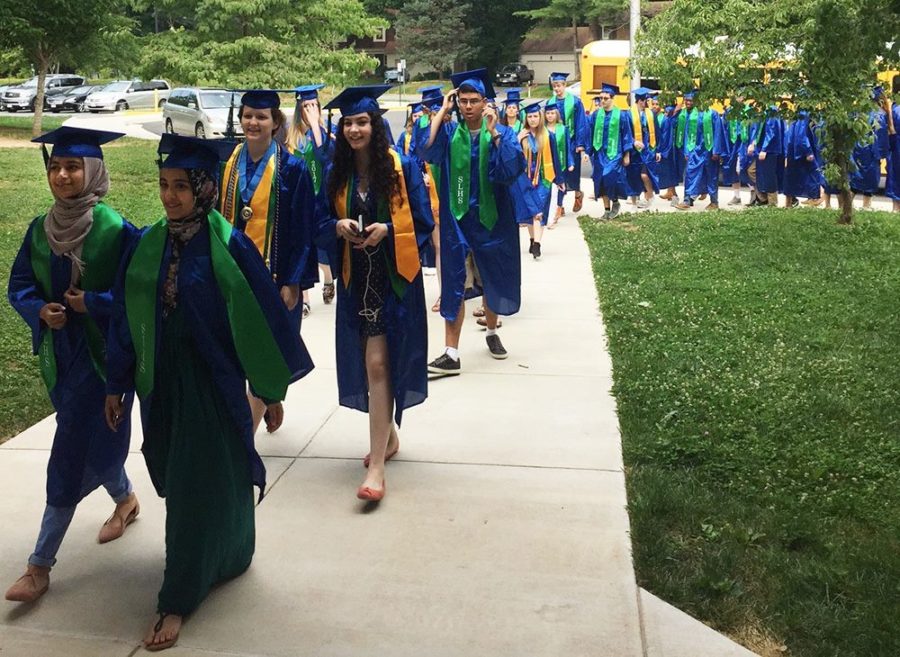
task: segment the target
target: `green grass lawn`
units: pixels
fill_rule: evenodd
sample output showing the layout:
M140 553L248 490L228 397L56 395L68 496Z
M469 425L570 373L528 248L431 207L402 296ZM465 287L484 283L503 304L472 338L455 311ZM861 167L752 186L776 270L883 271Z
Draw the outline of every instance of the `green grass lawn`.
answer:
M865 657L900 656L900 217L883 213L857 213L852 227L836 226L836 213L817 210L762 210L739 213L644 215L634 220L601 224L583 219L608 334L623 441L636 567L640 585L766 655Z
M36 358L31 355L30 333L26 325L4 299L0 306L0 420L0 443L53 411L38 372ZM37 215L45 212L53 200L45 178L40 150L36 147L0 149L0 283L5 297L10 268L29 224ZM157 193L156 142L124 139L104 149L106 162L111 176L110 192L106 201L136 225L146 225L162 215Z
M18 117L2 116L0 119L0 138L10 138L27 140L31 138L32 123L33 121L32 117ZM44 132L60 127L68 117L43 116L41 125Z

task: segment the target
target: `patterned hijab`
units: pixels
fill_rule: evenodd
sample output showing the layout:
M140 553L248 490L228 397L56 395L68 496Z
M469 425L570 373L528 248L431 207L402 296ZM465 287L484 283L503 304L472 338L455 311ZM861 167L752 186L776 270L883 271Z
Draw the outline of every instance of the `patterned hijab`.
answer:
M208 214L215 206L218 194L217 179L205 170L199 169L186 169L194 195L194 208L190 214L180 220L169 220L167 224L172 242L172 251L166 278L163 287L163 313L166 317L177 305L177 277L182 249L200 230L206 222Z

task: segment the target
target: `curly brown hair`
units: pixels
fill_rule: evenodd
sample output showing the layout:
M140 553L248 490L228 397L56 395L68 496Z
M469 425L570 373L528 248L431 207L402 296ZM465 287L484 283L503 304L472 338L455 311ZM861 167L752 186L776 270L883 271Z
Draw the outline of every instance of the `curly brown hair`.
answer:
M381 114L368 112L372 128L371 140L369 146L371 154L368 173L369 189L377 199L386 201L395 195L400 197L401 205L404 201L400 195L400 180L390 153L391 145L388 140ZM343 117L338 123L332 167L327 182L328 197L333 200L346 185L355 165L352 150L343 133Z

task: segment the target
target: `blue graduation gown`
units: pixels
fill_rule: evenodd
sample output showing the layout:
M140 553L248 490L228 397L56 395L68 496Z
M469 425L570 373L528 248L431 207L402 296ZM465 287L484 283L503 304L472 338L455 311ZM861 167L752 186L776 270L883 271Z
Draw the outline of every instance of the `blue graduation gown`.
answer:
M874 140L868 144L858 144L854 147L852 158L857 170L850 172L850 184L852 192L870 195L877 193L880 176L881 160L886 157L889 149L886 116L883 110L869 112L869 122L872 127Z
M578 96L566 90L566 94L572 95L575 100L572 110L572 116L565 116L565 110L564 99L556 99L557 104L560 108L560 120L567 128L572 151L581 148L587 151L592 136L588 128L588 121L582 101ZM574 171L566 171L565 183L568 191L580 191L582 160L579 153L574 159Z
M615 157L610 158L605 150L609 137L609 130L612 111L605 113L602 109L593 113L589 118L587 132L592 137L588 149L592 164L592 177L594 182L595 196L608 196L612 202L627 195L625 179L624 154L633 148L633 137L630 117L627 111L621 110L619 125L619 137L618 152ZM603 121L602 128L602 140L599 150L594 148L593 141L595 126L598 120Z
M743 182L743 176L738 174L738 164L743 162L742 156L746 153L746 146L743 142L742 130L738 127L733 141L731 134L731 124L733 120L740 122L740 118L731 118L732 111L728 108L722 120L723 148L720 165L723 184L730 186L737 182Z
M544 185L540 178L536 187L533 183L534 176L537 168L537 157L533 157L530 168L528 168L526 158L526 169L519 177L514 185L516 190L515 199L521 206L517 216L518 222L525 225L531 225L535 216L539 214L542 216L541 223L545 226L548 221L551 198L551 188ZM548 134L554 172L552 182L557 185L565 184L565 171L560 164L557 144L553 136ZM533 153L538 146L534 137L530 134L527 138Z
M319 191L316 195L316 213L312 230L312 238L314 242L315 230L323 214L328 215L326 184L326 176L327 168L333 156L335 141L324 127L319 126L321 138L321 145L317 147L312 137L312 130L307 130L305 137L313 147L313 154L320 167L322 179L320 183ZM328 265L327 250L316 248L317 263ZM293 153L297 158L303 160L301 153ZM313 285L319 279L317 271ZM304 289L311 287L308 280ZM312 273L308 272L307 278L311 278ZM302 316L302 303L299 310Z
M682 152L674 146L676 122L675 117L662 115L659 122L658 151L661 159L658 165L658 184L661 189L667 189L682 183L684 172L684 158Z
M413 150L412 145L412 133L404 130L400 135L396 141L395 146L396 151L402 155L406 156L410 156Z
M900 134L889 135L888 144L886 190L886 195L894 201L900 201ZM900 104L894 102L892 108L892 112L893 122L896 130L900 132Z
M426 161L440 166L441 181L440 187L441 295L441 316L450 321L455 320L464 298L466 274L465 262L467 254L471 251L482 278L486 306L500 315L513 315L520 309L521 259L519 251L519 232L511 187L525 168L524 155L514 132L506 126L498 125L499 143L492 140L489 155L488 178L492 186L499 218L491 231L482 225L479 218L479 141L471 142L471 154L469 211L458 220L452 213L449 199L450 149L451 138L458 125L454 120L441 126L431 147L425 149Z
M757 166L757 191L764 193L777 193L781 191L783 186L784 154L784 120L770 112L762 126L763 133L756 148ZM761 161L758 157L760 152L766 152L766 159Z
M625 169L628 196L639 196L645 191L641 174L645 170L650 179L653 190L658 193L660 189L659 180L658 164L656 160L656 153L659 146L660 126L658 116L653 114L654 127L656 138L656 148L651 148L647 120L644 112L639 112L639 119L641 124L643 149L639 151L633 147L630 157L630 163Z
M713 159L713 155L721 156L727 150L724 142L722 120L717 111L710 110L712 117L712 127L713 137L711 149L707 149L704 138L703 126L704 118L704 111L697 110L696 135L696 145L692 151L688 146L687 124L685 128L683 151L685 159L684 190L685 197L695 198L703 194L716 195L718 191L718 184L719 162ZM689 116L687 122L691 121Z
M427 398L427 319L422 270L407 286L402 300L390 289L381 312L386 324L386 334L390 364L390 378L393 394L396 424L400 427L403 410L421 403ZM329 251L336 283L337 300L336 321L336 357L339 404L368 413L368 386L365 363L364 344L360 338L360 317L357 297L352 288L356 281L351 272L351 288L345 288L341 275L346 241L336 237L337 211L331 202L329 215L318 227L316 242ZM434 225L429 195L418 164L413 159L400 155L407 191L407 200L412 215L419 251L430 239ZM389 257L396 264L393 223L388 221L388 234L384 239ZM355 180L352 189L348 190L353 204L358 202ZM351 216L355 216L354 205L347 209Z
M213 382L228 405L234 425L241 436L247 454L252 481L264 494L266 482L265 468L254 446L252 417L247 395L247 380L236 351L225 304L212 268L209 228L207 223L182 249L177 276L178 292L177 303L186 316L195 347L215 375ZM312 360L280 297L271 275L254 244L242 232L234 231L228 244L229 252L242 272L260 306L287 365L292 373L291 382L300 379L313 369ZM127 267L123 267L114 292L107 355L107 390L109 394L131 393L134 389L135 352L126 314L124 284ZM162 290L171 256L171 239L168 239L160 265L158 280L155 353L159 354L162 323ZM150 411L155 397L152 392L147 398L141 400L141 417L145 431L150 425Z
M89 353L83 316L68 308L66 325L61 330L52 330L39 319L40 309L48 302L64 303L64 294L70 285L72 261L50 253L50 268L52 291L50 298L43 298L33 271L30 257L32 234L35 225L32 221L13 264L8 285L8 300L31 329L33 354L37 354L44 332L51 331L57 366L57 383L49 395L56 413L57 425L47 470L47 504L58 507L71 507L80 502L85 471L90 470L99 475L98 480L104 480L124 465L130 441L130 412L134 395L126 395L124 419L115 433L106 424L104 410L106 391L105 383L96 371ZM112 293L108 291L85 291L85 304L89 314L103 334L107 335L112 307ZM126 253L140 234L127 220L123 223L122 256Z
M820 195L820 175L818 169L818 145L807 115L801 113L798 118L788 125L785 132L785 143L786 163L783 179L783 191L785 195L813 199L818 199ZM811 155L813 160L807 160Z

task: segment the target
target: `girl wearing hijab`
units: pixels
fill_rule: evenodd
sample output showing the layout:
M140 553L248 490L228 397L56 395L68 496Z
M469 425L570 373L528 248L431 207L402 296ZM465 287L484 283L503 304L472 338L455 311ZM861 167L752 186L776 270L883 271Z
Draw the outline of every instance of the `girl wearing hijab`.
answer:
M157 605L158 617L143 643L152 652L173 646L177 640L183 617L194 611L215 584L242 574L250 564L255 546L253 485L265 492L265 468L254 446L252 417L245 387L266 405L268 430L275 431L283 420L282 403L288 384L311 370L310 359L255 245L216 211L218 158L232 149L233 144L164 134L159 151L170 156L160 164L160 198L167 216L144 231L115 287L115 312L109 337L106 421L113 430L122 414L121 395L135 390L140 398L144 440L142 449L154 487L166 500L166 567Z
M8 289L9 301L31 330L34 353L39 356L40 371L56 413L57 426L47 470L46 505L35 550L29 558L26 572L6 593L7 600L31 603L49 589L49 572L56 562L56 556L80 500L102 485L116 504L113 514L101 528L98 539L102 544L120 537L139 512L139 506L124 468L130 437L130 410L134 396L126 395L119 400L119 432L109 431L100 410L105 393L105 345L111 310L111 290L123 255L139 232L101 200L109 190L109 177L100 147L123 134L63 127L32 141L54 144L47 165L47 178L55 201L48 212L32 221L12 268Z
M225 166L221 183L220 212L231 225L251 239L268 267L298 333L302 317L301 291L314 286L318 278L316 256L313 239L318 208L313 180L306 162L293 156L275 138L285 124L278 92L273 90L251 90L242 95L239 115L245 139L234 151ZM266 405L261 400L251 396L250 401L256 430L264 417Z
M287 134L286 147L295 157L303 159L311 176L320 210L325 207L324 198L324 171L333 154L334 140L325 128L322 119L318 91L324 84L298 86L295 90L296 96L296 105L292 122ZM318 248L317 255L318 266L324 278L322 291L323 303L331 305L335 295L334 280L327 259L327 251ZM302 316L306 318L311 310L309 289L304 289Z
M385 496L384 465L400 450L396 427L400 426L403 410L424 401L427 396L427 330L424 292L419 252L429 239L434 226L429 197L418 165L392 149L383 127L377 97L390 87L383 85L347 88L325 108L338 108L342 115L338 127L334 158L327 179L327 193L333 215L319 226L318 239L332 250L335 274L340 274L337 296L337 370L340 405L369 413L369 454L363 459L368 473L356 492L359 499L376 502Z

